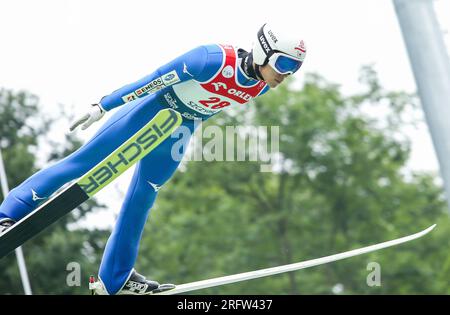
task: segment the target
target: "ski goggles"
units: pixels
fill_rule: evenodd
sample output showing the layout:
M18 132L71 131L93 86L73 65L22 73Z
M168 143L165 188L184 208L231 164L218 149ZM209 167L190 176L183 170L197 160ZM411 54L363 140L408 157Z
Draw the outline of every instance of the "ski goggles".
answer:
M274 70L280 74L292 74L299 70L302 64L302 62L287 55L279 52L275 52L270 57L268 63Z

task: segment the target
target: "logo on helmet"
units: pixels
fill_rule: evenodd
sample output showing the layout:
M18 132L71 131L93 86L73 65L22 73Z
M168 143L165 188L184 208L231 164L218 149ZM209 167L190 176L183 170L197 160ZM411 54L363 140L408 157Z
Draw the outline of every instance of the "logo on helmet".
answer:
M263 36L262 34L259 38L259 40L262 46L265 51L266 54L270 52L271 50L271 49L266 41L264 34Z
M303 53L307 52L306 51L305 45L303 40L301 40L298 46L297 45L294 49L299 51Z
M274 43L277 43L278 40L271 30L269 30L268 33L270 37Z
M297 56L303 59L304 59L306 52L306 48L303 40L301 40L299 44L293 49L297 50Z

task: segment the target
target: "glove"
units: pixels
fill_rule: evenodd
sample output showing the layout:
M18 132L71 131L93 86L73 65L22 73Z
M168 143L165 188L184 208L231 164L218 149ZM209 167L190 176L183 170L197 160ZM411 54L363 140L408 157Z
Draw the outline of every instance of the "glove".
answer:
M84 115L73 122L70 127L70 132L74 131L79 125L83 124L81 128L83 130L87 129L90 126L95 122L101 119L104 115L106 111L102 108L101 104L93 104L90 106L92 106L88 113L84 114Z

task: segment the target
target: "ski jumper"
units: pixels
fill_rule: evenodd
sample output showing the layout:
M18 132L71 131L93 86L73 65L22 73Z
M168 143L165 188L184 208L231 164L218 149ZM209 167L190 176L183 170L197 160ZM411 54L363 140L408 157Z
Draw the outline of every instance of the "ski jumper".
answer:
M131 84L125 86L102 98L100 102L106 112L122 105L100 128L91 139L76 151L58 162L36 173L11 191L0 206L0 218L8 217L18 221L37 207L65 184L81 176L101 161L148 122L161 110L169 107L181 113L183 121L179 128L187 128L190 132L188 136L184 133L177 137L177 130L137 164L113 231L107 242L100 267L99 276L109 294L118 293L129 277L137 257L139 244L144 226L160 187L171 177L178 167L180 159L174 159L171 154L172 145L176 142L184 151L196 127L195 120L205 120L230 106L249 106L248 101L266 92L269 88L264 81L260 81L250 77L243 71L237 48L227 45L214 45L198 46L161 67L151 74Z

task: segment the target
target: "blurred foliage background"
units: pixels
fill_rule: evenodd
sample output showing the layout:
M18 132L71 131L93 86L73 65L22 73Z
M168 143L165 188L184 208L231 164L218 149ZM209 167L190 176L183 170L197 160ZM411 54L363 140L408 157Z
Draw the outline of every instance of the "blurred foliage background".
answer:
M324 256L396 238L417 232L437 222L437 228L429 235L416 241L370 254L300 271L194 292L200 294L449 294L450 264L448 236L450 232L449 214L439 180L434 174L404 170L410 154L410 140L403 127L417 122L410 119L409 113L420 110L416 96L400 92L384 91L372 67L362 67L360 80L365 91L354 95L343 95L338 86L315 74L307 74L303 85L298 90L291 81L257 99L252 103L212 118L203 125L216 125L225 130L225 126L280 126L280 136L278 168L273 172L260 172L261 162L188 161L160 191L144 232L136 269L147 277L162 282L183 283L281 265ZM104 206L94 199L89 201L24 245L24 252L34 294L88 294L87 277L98 269L103 249L110 231L80 228L68 230L68 225L84 218L89 211L96 211ZM49 118L41 112L38 98L28 92L0 89L0 142L11 188L16 186L36 171L37 138L52 142L48 131L55 118ZM23 290L14 254L0 260L0 294L22 294ZM54 145L48 161L56 161L76 150L82 143L72 135L68 135L65 142ZM66 265L73 261L81 263L82 284L79 288L66 286ZM368 262L378 262L381 267L381 286L369 287L366 283ZM257 148L250 146L247 155Z

